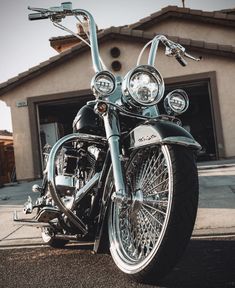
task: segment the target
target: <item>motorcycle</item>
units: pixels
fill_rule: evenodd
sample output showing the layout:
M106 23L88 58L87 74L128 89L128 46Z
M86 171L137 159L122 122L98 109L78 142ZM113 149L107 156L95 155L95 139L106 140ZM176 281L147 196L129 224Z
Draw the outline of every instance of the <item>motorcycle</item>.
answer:
M53 247L62 247L70 241L90 242L95 252L104 252L109 250L115 263L120 270L139 281L149 281L163 278L176 264L190 239L196 216L198 200L198 177L195 159L197 153L202 147L196 142L190 133L185 130L177 116L186 111L189 105L189 99L185 91L181 89L174 90L164 97L165 86L161 74L154 66L159 44L166 48L166 56L172 56L183 66L187 65L184 56L196 61L201 60L185 52L185 48L162 35L157 35L143 47L135 67L122 79L108 71L99 54L96 25L92 15L87 11L80 9L72 9L72 2L65 2L59 7L53 7L49 9L28 7L35 13L29 14L29 20L50 19L55 26L72 34L90 47L95 75L91 81L91 89L95 97L95 101L90 101L78 111L73 123L73 133L60 138L45 154L45 164L42 185L33 185L33 191L41 194L34 204L30 198L24 206L24 212L28 214L36 210L36 215L31 219L20 219L15 214L15 221L25 225L41 227L43 241ZM86 34L83 38L61 24L62 20L68 16L74 16L83 27ZM147 64L140 64L141 58L148 47L150 48ZM159 104L162 99L165 112L160 114Z

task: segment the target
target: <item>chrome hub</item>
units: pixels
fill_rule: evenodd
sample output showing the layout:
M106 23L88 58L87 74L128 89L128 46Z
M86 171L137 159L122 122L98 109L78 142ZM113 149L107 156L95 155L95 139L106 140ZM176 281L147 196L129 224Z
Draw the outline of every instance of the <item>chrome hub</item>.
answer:
M132 195L131 211L134 213L139 213L137 212L141 209L143 201L143 193L141 189L140 189L136 191L134 195Z

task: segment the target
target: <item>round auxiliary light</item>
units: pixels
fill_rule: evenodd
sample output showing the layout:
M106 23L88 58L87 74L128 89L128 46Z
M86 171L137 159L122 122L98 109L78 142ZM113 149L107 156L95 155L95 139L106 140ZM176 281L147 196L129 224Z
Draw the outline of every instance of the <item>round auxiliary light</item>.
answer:
M178 115L183 113L188 109L189 103L189 99L187 94L184 90L180 89L176 89L169 93L164 100L164 107L167 113L170 115L175 114L173 115Z
M159 102L162 98L164 94L164 83L163 79L161 75L153 66L145 65L141 65L134 69L129 72L125 77L122 85L123 99L124 102L136 107L143 106L152 106Z
M116 83L114 75L108 71L101 71L103 72L98 72L93 78L91 84L91 88L95 96L99 97L100 96L107 96L113 93L116 87Z

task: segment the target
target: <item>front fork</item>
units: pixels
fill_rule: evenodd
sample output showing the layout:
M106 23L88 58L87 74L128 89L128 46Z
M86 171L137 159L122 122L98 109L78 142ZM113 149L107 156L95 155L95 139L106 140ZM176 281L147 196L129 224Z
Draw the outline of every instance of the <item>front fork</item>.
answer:
M108 111L108 112L102 115L104 120L104 124L107 138L110 150L111 159L113 170L113 174L115 189L115 191L112 196L112 200L118 202L122 203L126 201L127 201L128 197L123 173L122 164L122 156L120 152L120 132L119 121L118 116L115 110L110 107Z

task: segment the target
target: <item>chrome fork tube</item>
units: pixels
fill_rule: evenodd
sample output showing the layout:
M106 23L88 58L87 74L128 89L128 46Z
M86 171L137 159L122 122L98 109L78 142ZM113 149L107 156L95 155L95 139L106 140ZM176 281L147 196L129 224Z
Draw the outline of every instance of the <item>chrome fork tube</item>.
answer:
M124 180L121 161L120 146L120 132L119 123L116 112L110 108L108 112L104 115L103 116L105 129L106 131L106 135L109 145L112 164L113 170L113 175L115 187L115 197L120 199L122 202L127 196L125 186L125 182Z
M148 65L154 66L155 65L155 61L157 54L157 52L160 40L165 46L164 42L165 43L167 40L167 38L163 35L157 35L152 41L152 42L149 54L148 61Z

